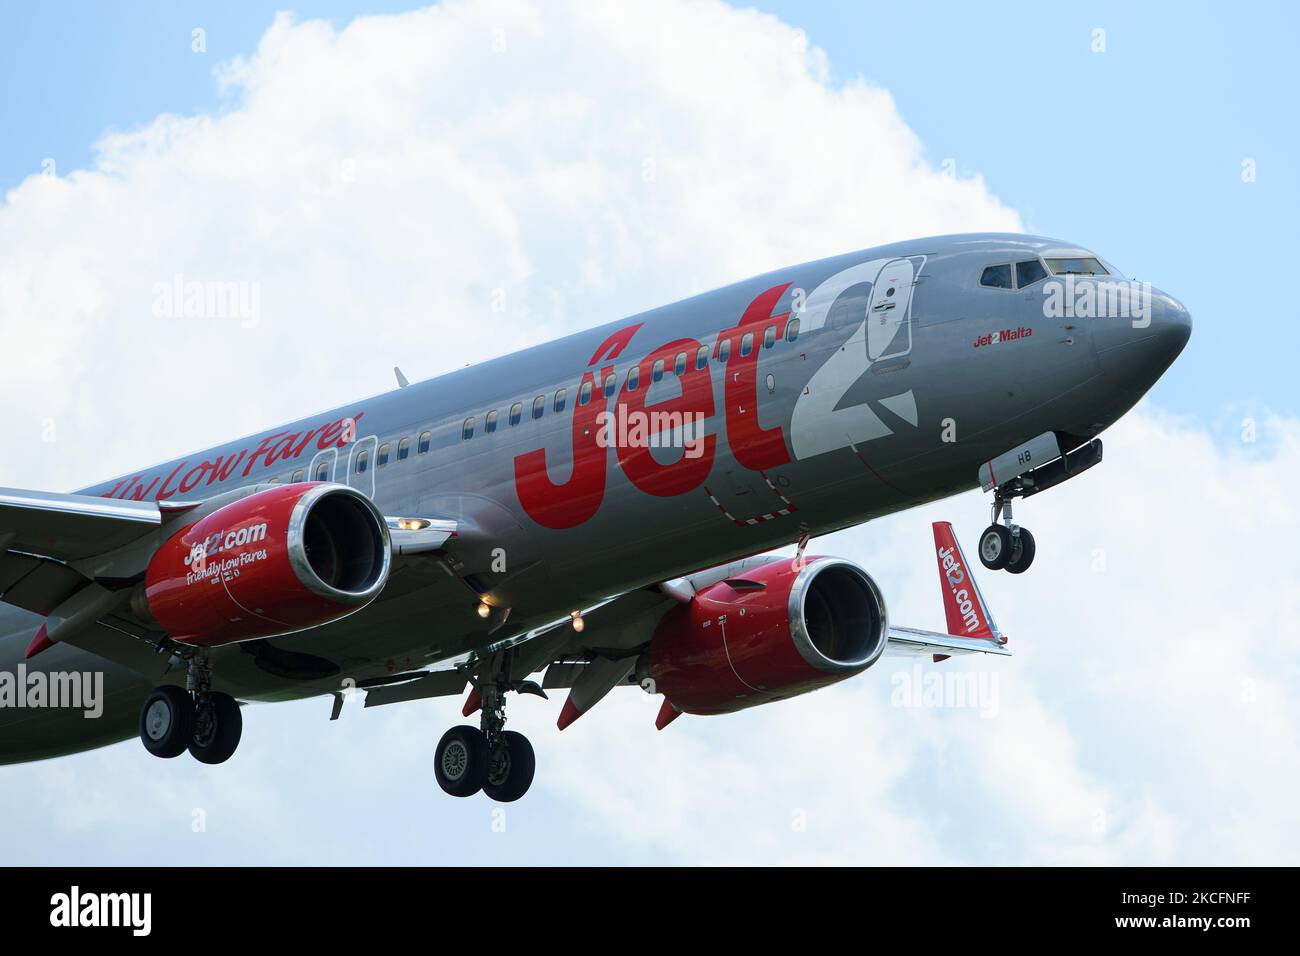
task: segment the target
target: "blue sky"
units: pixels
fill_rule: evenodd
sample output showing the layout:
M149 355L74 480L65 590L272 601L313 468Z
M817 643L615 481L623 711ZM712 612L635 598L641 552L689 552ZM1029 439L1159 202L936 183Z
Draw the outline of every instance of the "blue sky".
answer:
M1028 229L1094 247L1128 274L1178 295L1192 310L1197 329L1188 350L1152 395L1169 409L1219 422L1233 434L1240 414L1297 410L1291 367L1300 348L1300 311L1293 297L1281 295L1300 197L1292 41L1300 24L1295 5L1286 3L1094 4L1086 5L919 3L901 9L854 3L776 3L756 4L806 32L810 44L824 48L838 81L859 76L888 89L936 165L951 157L959 175L982 174L993 193L1020 212ZM252 52L278 9L293 9L301 19L323 17L342 27L355 15L410 10L410 4L325 2L229 5L126 3L109 6L53 2L10 9L0 41L0 82L11 92L0 104L6 147L0 154L0 188L10 189L52 157L61 175L93 163L92 145L105 130L128 130L163 113L213 112L225 107L211 70L218 61ZM189 37L196 25L206 29L207 54L192 54ZM1256 182L1242 183L1242 161L1255 160ZM1105 53L1092 52L1095 28L1105 30Z
M223 95L213 75L220 63L254 54L275 19L275 4L43 4L12 8L1 34L0 274L31 278L0 295L0 336L22 357L0 381L1 486L66 489L390 387L398 359L413 379L761 271L759 266L852 249L895 228L1012 221L1095 249L1126 272L1182 298L1196 318L1192 343L1140 407L1107 433L1107 463L1016 511L1040 541L1032 574L980 578L1016 656L988 666L1002 678L998 720L958 708L911 711L890 704L892 667L792 701L721 719L684 718L656 734L655 701L631 690L559 735L559 699L512 701L511 726L528 732L539 753L539 779L500 835L490 803L444 799L431 777L432 744L460 714L459 700L350 711L331 725L327 699L247 708L241 751L224 767L153 760L135 741L54 761L0 768L0 816L16 836L5 857L34 862L891 862L1292 862L1300 858L1299 617L1293 590L1274 586L1300 531L1289 487L1300 458L1294 364L1300 316L1285 288L1297 200L1294 39L1299 18L1291 5L759 4L827 54L831 83L778 57L792 46L786 28L712 6L657 2L653 19L629 4L541 3L538 28L516 0L464 0L462 14L340 34L283 25L266 40L271 52ZM882 583L895 622L942 627L927 523L952 519L968 545L987 519L987 500L973 492L821 539L817 549L859 561ZM264 283L266 320L249 329L163 320L149 313L151 287L178 272ZM358 15L409 7L303 2L298 18L327 17L339 31ZM111 172L86 175L105 132L139 130L108 148ZM484 26L509 22L512 57L493 58ZM711 75L691 42L701 37L735 75ZM483 124L474 95L522 104ZM1242 416L1261 417L1260 448L1243 454ZM853 90L856 77L889 92L898 110ZM959 183L913 165L917 151L935 170L951 157ZM1215 548L1205 548L1206 502L1214 504ZM51 157L61 182L29 181ZM647 155L660 162L654 189L641 176ZM207 53L190 52L193 28L204 27ZM497 289L508 291L505 314L488 310ZM1241 182L1244 159L1256 163L1257 182Z

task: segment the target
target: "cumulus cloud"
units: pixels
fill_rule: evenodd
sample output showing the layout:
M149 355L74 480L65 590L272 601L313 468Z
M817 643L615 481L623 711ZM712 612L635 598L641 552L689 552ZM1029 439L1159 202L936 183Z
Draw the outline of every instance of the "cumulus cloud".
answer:
M12 356L0 386L6 447L0 485L67 488L387 388L395 362L415 379L780 266L910 236L1021 225L978 179L952 179L933 168L887 92L861 80L833 83L825 56L777 18L716 3L592 4L466 0L397 16L359 18L343 28L278 16L255 52L218 70L229 106L215 115L170 116L100 141L94 169L25 181L0 203L0 330ZM1296 511L1280 492L1297 465L1297 423L1275 420L1266 459L1226 454L1201 430L1144 408L1110 435L1107 464L1024 509L1042 553L1029 576L984 576L1016 658L974 665L998 676L997 711L893 707L896 668L887 665L827 692L717 721L687 718L656 734L650 698L623 692L560 736L553 708L530 698L512 706L512 725L530 732L539 753L539 780L527 801L499 817L487 802L444 799L431 781L431 745L458 710L447 700L353 714L328 725L322 701L250 709L240 755L221 769L174 761L165 786L137 744L5 771L0 809L28 841L17 854L33 861L220 861L796 860L805 862L1242 861L1295 859L1296 712L1284 688L1296 665L1296 596L1268 587L1296 534ZM859 559L884 583L897 621L941 627L927 520L952 517L968 544L984 522L985 503L970 495L819 541L819 549ZM233 285L257 315L200 316L165 298L176 280ZM193 810L204 810L208 837L194 833Z
M103 138L94 169L26 180L0 204L0 334L23 362L12 363L0 388L8 447L27 450L0 463L0 484L67 486L91 481L392 387L391 365L423 377L783 265L909 236L957 229L1018 227L1018 217L991 197L980 181L951 179L932 169L887 92L861 82L831 85L824 56L775 18L714 3L532 5L508 0L455 2L398 16L360 18L342 29L279 15L252 54L218 69L231 107L216 115L161 116L144 128ZM188 308L170 289L193 282L251 308Z

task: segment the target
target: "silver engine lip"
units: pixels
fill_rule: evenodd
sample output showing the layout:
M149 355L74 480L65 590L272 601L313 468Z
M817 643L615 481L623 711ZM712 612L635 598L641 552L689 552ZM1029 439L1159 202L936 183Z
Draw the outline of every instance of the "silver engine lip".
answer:
M359 607L372 601L383 589L390 573L392 559L390 534L385 519L368 496L352 486L335 483L325 483L310 489L299 498L290 515L286 537L286 546L291 566L301 583L317 595L340 604ZM303 537L306 521L313 507L323 499L341 494L349 496L362 504L377 526L382 544L381 568L373 584L361 591L349 591L327 584L316 574L306 555Z
M812 559L801 569L792 584L788 604L789 628L797 650L806 662L819 670L836 673L857 672L872 666L883 653L888 642L888 614L883 595L875 581L863 568L848 560L830 557ZM865 656L857 660L842 661L829 658L817 648L806 628L804 610L809 587L818 574L832 567L844 567L866 586L880 611L879 631L873 645Z

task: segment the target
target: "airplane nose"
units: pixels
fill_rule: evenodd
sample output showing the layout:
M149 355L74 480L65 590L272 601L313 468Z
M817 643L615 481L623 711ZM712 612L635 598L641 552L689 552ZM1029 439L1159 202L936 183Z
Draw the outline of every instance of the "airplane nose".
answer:
M1102 371L1115 385L1144 394L1180 354L1190 337L1192 324L1189 312L1177 299L1156 289L1151 289L1145 318L1134 313L1131 318L1104 318L1095 320L1093 342Z

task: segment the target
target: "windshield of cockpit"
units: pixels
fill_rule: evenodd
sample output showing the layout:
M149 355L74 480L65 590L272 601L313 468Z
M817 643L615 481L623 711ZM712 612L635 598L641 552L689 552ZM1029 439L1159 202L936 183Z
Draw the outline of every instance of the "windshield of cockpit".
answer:
M1094 256L1079 255L1065 256L1053 256L1047 255L1042 258L1052 275L1107 275L1122 279L1123 275L1111 265Z

